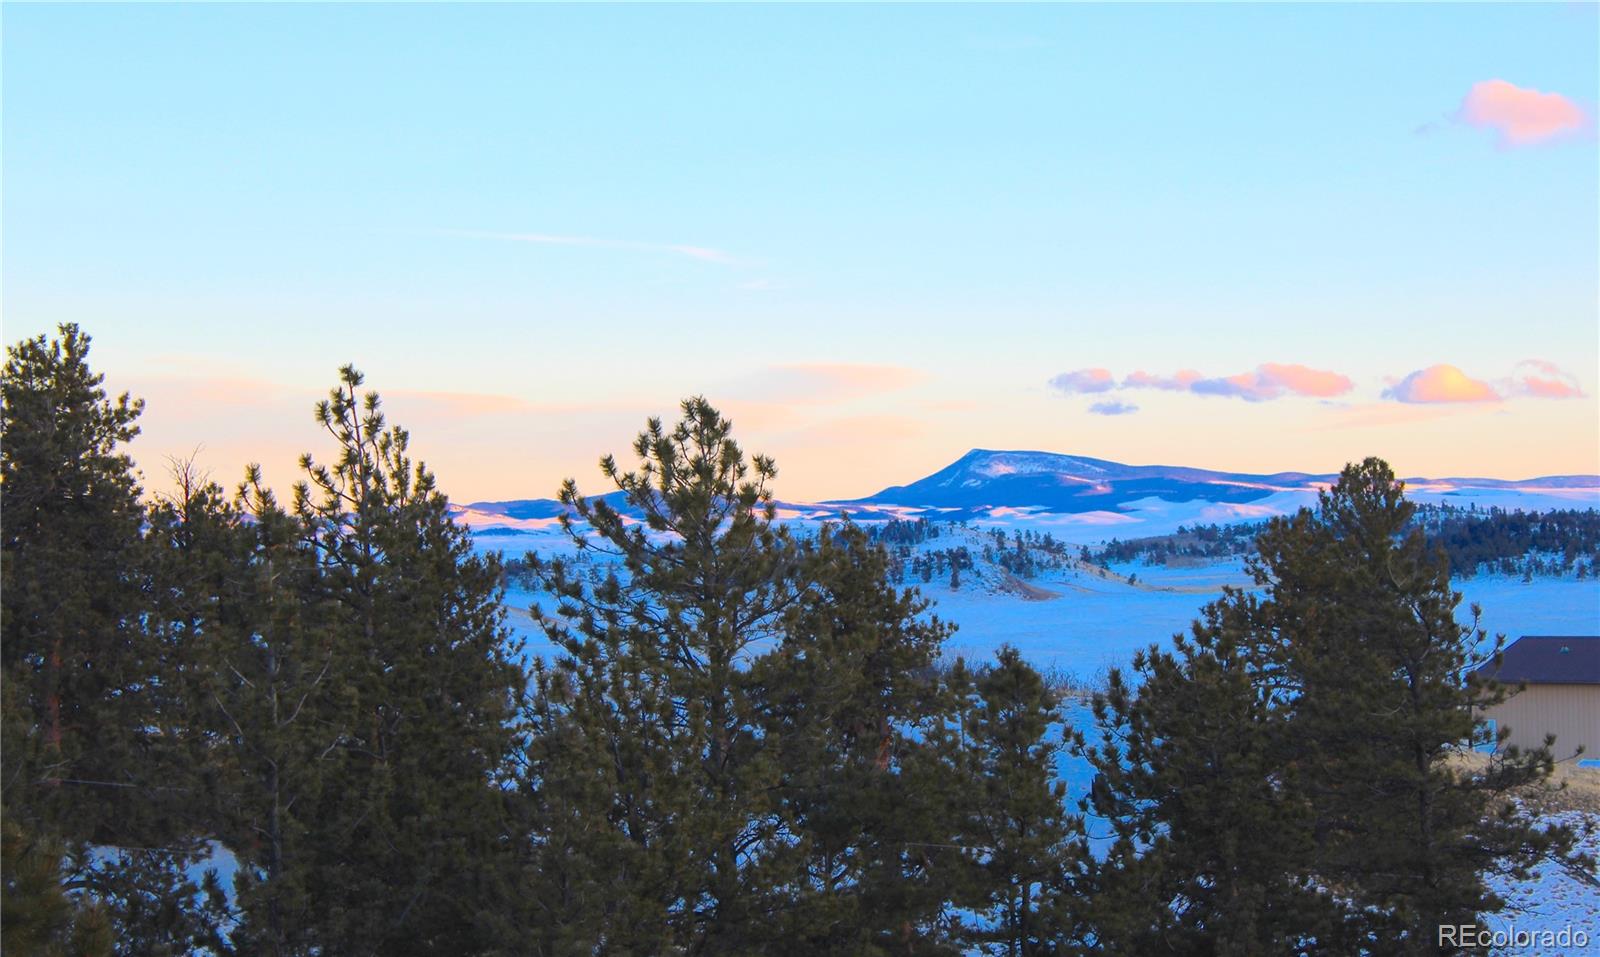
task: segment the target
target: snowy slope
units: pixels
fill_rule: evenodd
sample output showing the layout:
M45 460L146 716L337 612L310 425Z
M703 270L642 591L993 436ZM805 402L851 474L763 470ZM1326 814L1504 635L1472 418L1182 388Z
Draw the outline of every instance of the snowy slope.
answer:
M1296 472L1261 474L1223 472L1176 466L1132 466L1100 459L1043 452L974 450L944 469L909 485L889 487L874 495L841 504L848 506L901 506L939 512L950 518L996 518L1019 511L1034 515L1099 516L1091 521L1112 525L1117 517L1141 521L1163 512L1184 512L1190 520L1214 521L1225 515L1246 516L1278 514L1315 502L1316 493L1337 479L1337 475ZM1600 476L1553 476L1515 481L1475 478L1407 478L1406 483L1418 501L1482 502L1528 508L1600 506Z
M1287 514L1315 503L1318 492L1338 476L1299 472L1264 474L1224 472L1177 466L1135 466L1095 458L1043 452L974 450L940 471L906 485L890 487L866 498L822 503L779 503L780 520L802 523L836 519L843 513L859 523L918 517L989 522L1050 531L1058 538L1080 543L1169 533L1181 525L1230 523ZM1407 478L1408 493L1414 501L1513 509L1600 508L1600 476L1552 476L1515 481L1477 478ZM478 503L455 507L457 518L476 529L543 530L553 525L565 508L552 498ZM618 492L604 496L608 503L630 515Z

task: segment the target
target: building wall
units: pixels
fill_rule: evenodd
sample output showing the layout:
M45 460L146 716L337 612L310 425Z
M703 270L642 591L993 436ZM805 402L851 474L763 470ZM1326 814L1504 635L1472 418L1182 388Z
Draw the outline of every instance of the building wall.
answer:
M1600 684L1530 684L1522 691L1511 695L1504 703L1484 710L1484 716L1495 721L1497 726L1512 730L1506 743L1526 747L1538 747L1549 732L1558 735L1554 753L1558 760L1570 757L1578 745L1584 745L1584 758L1600 758Z

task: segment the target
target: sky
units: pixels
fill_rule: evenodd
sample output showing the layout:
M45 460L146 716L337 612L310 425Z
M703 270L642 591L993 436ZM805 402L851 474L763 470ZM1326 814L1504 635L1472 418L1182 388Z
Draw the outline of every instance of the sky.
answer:
M227 485L252 461L287 486L300 451L328 452L310 409L353 361L457 502L552 496L566 476L604 492L596 460L628 449L649 415L674 418L680 398L701 393L731 417L743 447L777 458L779 497L795 502L857 497L925 476L973 448L1028 449L1239 471L1332 471L1351 459L1381 454L1403 475L1522 477L1600 472L1600 163L1596 156L1600 21L1595 4L1052 6L4 5L0 316L7 342L79 322L110 385L148 400L134 452L152 489L164 486L167 460L191 455Z

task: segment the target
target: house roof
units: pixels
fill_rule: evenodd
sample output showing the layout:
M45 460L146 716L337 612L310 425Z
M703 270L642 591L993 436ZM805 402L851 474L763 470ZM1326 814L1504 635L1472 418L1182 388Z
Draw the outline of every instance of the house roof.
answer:
M1498 668L1492 661L1476 670L1478 675L1508 683L1523 682L1530 684L1600 684L1600 636L1524 636L1505 648Z

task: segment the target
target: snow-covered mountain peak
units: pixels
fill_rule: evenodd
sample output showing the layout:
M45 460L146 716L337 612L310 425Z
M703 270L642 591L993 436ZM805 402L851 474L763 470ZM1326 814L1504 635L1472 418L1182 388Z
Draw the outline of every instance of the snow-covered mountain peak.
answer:
M1005 476L1049 474L1085 478L1104 477L1108 463L1090 458L1038 451L1004 451L973 449L951 466L973 477L996 478Z

